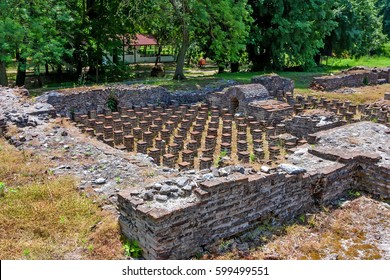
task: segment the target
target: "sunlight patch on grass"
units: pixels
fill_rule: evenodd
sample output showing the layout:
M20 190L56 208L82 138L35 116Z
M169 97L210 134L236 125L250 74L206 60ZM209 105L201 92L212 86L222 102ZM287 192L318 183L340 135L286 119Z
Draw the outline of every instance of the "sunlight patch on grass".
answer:
M116 217L100 210L97 203L76 191L76 180L69 176L56 177L45 171L49 168L48 164L28 152L22 152L11 146L0 138L0 180L5 187L0 197L0 259L82 259L87 258L110 259L117 259L123 257L123 250L121 246L119 228Z

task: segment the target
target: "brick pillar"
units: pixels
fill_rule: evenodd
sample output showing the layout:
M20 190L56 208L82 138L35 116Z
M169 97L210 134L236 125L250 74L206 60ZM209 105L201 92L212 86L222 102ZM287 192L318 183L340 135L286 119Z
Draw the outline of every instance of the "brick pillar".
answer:
M264 150L260 148L256 148L258 149L254 149L254 154L256 159L259 160L263 160L264 158Z
M104 138L105 139L113 139L113 130L112 126L104 126L103 130Z
M200 158L200 169L202 170L206 169L210 169L212 165L212 159L210 158Z
M176 160L174 155L170 154L166 154L164 155L163 156L163 165L164 165L170 168L174 168L175 166L175 162Z
M243 151L247 151L248 147L248 145L247 141L246 141L241 140L237 142L237 149L239 152Z
M161 154L165 154L166 152L166 142L161 138L156 138L155 141L155 147L160 150Z
M189 166L190 168L194 168L194 152L191 150L183 150L182 153L182 161L185 162L189 163Z
M149 151L148 155L154 160L155 164L160 165L161 159L161 151L159 149L155 148L151 148Z
M96 119L97 115L97 111L95 110L90 110L88 113L89 119Z
M261 140L262 138L262 130L258 129L256 129L252 131L252 138L255 140Z
M144 140L147 144L147 147L150 148L153 146L153 133L149 131L145 131L144 133L143 131L143 142Z
M113 126L113 120L112 116L105 116L104 120L105 119L104 123L105 125L106 126Z
M247 136L246 132L238 132L237 135L237 140L240 141L245 141L247 140Z
M174 143L173 144L169 144L168 147L168 152L173 155L175 156L175 160L177 160L179 156L179 154L180 148L178 144Z
M221 139L222 143L231 143L232 139L232 137L231 133L224 133L223 135L222 133L222 137Z
M114 131L118 131L123 129L122 124L122 123L121 119L116 119L114 120L113 121L113 127Z
M221 152L226 152L226 155L231 155L231 145L229 141L229 143L223 142L222 144L221 142L220 148Z
M150 124L146 121L140 121L139 124L139 126L143 132L148 131L149 125Z
M133 128L133 134L134 138L138 140L142 139L142 129L140 127L137 127Z
M147 154L147 143L144 141L138 141L137 144L137 153Z
M205 144L205 148L208 149L214 149L216 144L216 136L211 135L207 135L209 136L206 136Z
M133 132L132 131L131 123L123 123L123 132L125 136L129 135Z
M124 145L127 150L128 151L130 151L128 152L134 151L134 136L130 135L126 135L125 137L124 135Z
M263 141L259 139L255 139L254 141L253 139L253 145L254 149L258 149L263 147Z
M117 146L122 145L123 143L123 131L119 130L118 131L114 131L114 145Z
M245 151L241 151L239 152L238 153L238 160L242 162L247 163L249 162L250 156L249 152Z

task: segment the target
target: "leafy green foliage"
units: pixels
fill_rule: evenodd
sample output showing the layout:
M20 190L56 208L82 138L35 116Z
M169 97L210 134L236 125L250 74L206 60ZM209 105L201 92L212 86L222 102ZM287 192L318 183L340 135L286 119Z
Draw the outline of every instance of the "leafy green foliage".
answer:
M344 55L361 56L370 54L379 48L384 41L384 37L381 31L381 18L379 15L379 10L376 4L377 0L336 0L334 6L335 19L337 26L326 40L326 48L329 55L333 52L337 55Z
M281 69L287 67L301 66L306 67L310 66L314 64L314 57L324 45L323 39L335 28L337 24L334 20L334 14L332 10L332 1L320 0L299 1L287 0L250 0L253 10L253 17L255 21L251 29L251 35L248 44L249 57L253 63L255 70L263 70L266 68L276 68Z
M129 257L133 257L136 258L140 257L142 253L142 249L139 245L137 241L133 240L127 240L123 246L123 248L125 251L125 255Z
M116 97L114 92L110 92L110 93L107 100L107 107L113 112L117 112L118 110L118 102L119 104L117 97Z
M379 0L377 3L377 5L380 10L380 14L383 18L382 21L383 27L383 31L390 39L390 1L386 0Z

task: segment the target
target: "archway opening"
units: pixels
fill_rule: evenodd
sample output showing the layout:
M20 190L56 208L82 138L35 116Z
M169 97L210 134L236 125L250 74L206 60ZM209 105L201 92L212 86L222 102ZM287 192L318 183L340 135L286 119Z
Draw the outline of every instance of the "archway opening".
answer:
M238 101L237 97L232 97L231 100L230 105L231 113L233 114L237 113L239 105L239 99Z

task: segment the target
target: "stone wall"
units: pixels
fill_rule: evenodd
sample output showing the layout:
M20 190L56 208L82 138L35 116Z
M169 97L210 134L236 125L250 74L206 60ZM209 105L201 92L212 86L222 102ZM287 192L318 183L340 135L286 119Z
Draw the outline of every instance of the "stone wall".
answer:
M318 77L313 78L311 86L313 89L329 91L335 90L344 87L358 87L368 85L375 85L379 83L390 83L390 68L377 69L377 68L372 69L366 68L354 68L341 73L338 75Z
M168 91L161 87L140 85L142 86L127 86L107 87L75 89L68 89L61 91L52 91L42 96L37 98L37 100L51 104L56 109L57 113L63 116L70 116L71 112L85 114L89 111L95 110L99 113L103 112L104 109L107 109L107 102L111 93L118 100L118 104L120 107L131 108L135 105L138 106L145 106L148 104L155 104L159 105L163 103L168 104L170 101L170 95Z
M341 126L344 123L340 119L336 118L325 117L325 116L321 117L317 117L301 115L299 115L289 119L286 119L284 123L285 123L286 131L300 138L307 138L308 135L324 130L326 130Z
M259 121L266 120L268 125L275 125L280 123L284 119L293 115L293 108L287 103L275 100L265 100L261 101L256 101L249 103L246 111L250 115L255 117Z
M293 95L294 87L294 81L290 79L282 77L276 74L270 74L268 75L256 76L251 79L251 83L260 84L262 84L269 92L271 96L276 97L280 91L283 94L289 92Z
M248 84L246 85L239 85L230 87L223 91L224 92L215 93L209 96L209 103L213 106L217 106L223 108L228 108L232 114L239 112L248 115L248 111L247 113L249 103L259 100L271 99L268 91L263 85L259 84Z
M316 174L292 175L280 173L256 175L236 175L226 178L204 182L199 187L199 201L192 203L174 211L154 208L149 208L144 204L137 205L137 201L133 201L124 193L119 194L120 216L120 223L124 234L131 239L136 239L144 250L144 256L149 259L183 259L194 255L201 250L204 245L214 242L219 239L229 237L254 227L263 221L272 218L284 221L306 212L316 204L324 204L328 203L356 185L355 177L350 176L352 166L338 164Z

